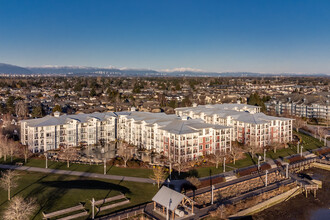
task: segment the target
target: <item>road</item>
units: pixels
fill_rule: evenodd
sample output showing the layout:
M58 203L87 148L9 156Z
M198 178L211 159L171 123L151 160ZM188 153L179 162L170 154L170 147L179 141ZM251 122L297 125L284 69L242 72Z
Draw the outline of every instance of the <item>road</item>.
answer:
M110 175L106 175L94 173L87 172L71 171L67 170L51 169L42 168L34 167L22 166L8 165L0 164L0 169L9 169L25 171L48 173L62 175L69 175L83 177L95 178L112 180L127 181L134 182L149 183L153 183L156 181L147 178L131 177L126 176Z

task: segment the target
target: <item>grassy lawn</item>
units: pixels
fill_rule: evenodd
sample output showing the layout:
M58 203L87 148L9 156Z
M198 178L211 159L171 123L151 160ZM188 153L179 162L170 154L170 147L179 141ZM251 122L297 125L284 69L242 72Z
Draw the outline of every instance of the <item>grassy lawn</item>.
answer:
M205 177L207 176L219 174L223 172L223 166L219 165L218 169L216 168L214 167L216 166L210 167L200 167L196 168L199 177ZM226 167L226 171L230 171L232 169L230 169Z
M303 151L306 150L312 150L321 147L325 146L324 145L324 143L319 141L319 140L313 137L299 132L293 131L293 134L300 136L302 138L303 142L302 144L304 148L303 147Z
M120 209L143 203L151 200L151 199L157 191L157 186L153 186L153 184L126 182L108 180L92 179L72 176L37 173L35 172L17 171L20 175L18 182L18 187L12 191L12 196L20 195L24 197L35 197L39 206L33 219L42 219L42 213L43 211L47 213L80 204L78 202L86 203L86 207L90 213L90 201L93 197L98 200L117 195L122 192L131 201L129 204L113 209L108 210L107 213L110 213ZM8 204L6 191L0 188L0 217L2 212ZM100 215L106 212L99 214Z
M64 162L57 162L49 160L48 161L48 168L55 169L67 170L78 171L84 172L99 173L103 174L103 165L90 165L71 163L69 168L68 168L66 163ZM128 176L137 177L149 178L150 176L153 172L151 169L141 168L127 168L112 166L108 166L107 169L107 174L116 175ZM45 168L45 160L43 159L34 158L30 158L26 164L24 164L25 166L38 167ZM7 164L14 164L17 162L24 162L24 160L20 158L15 158L13 162L14 163L10 163L10 158L7 158ZM0 159L0 163L4 163L3 159L4 158Z
M257 164L257 159L255 158L252 159L249 154L245 153L246 158L240 160L236 160L235 164L231 163L226 164L226 172L229 171L233 170L235 168L241 168ZM196 168L199 177L204 177L217 174L223 173L223 166L219 164L219 168L217 169L216 170L215 166L209 167L202 167Z
M231 163L227 165L237 168L241 168L257 164L258 162L257 163L257 158L255 157L252 159L250 155L251 154L245 153L245 158L240 160L236 160L235 164Z
M302 145L304 146L303 151L311 150L323 147L323 142L321 142L317 139L308 135L299 132L299 133L293 131L295 135L297 135L301 137L303 141ZM292 145L288 148L284 149L278 149L275 154L273 151L269 151L266 153L267 157L267 158L276 159L297 154L297 147ZM226 167L226 171L231 171L230 167L238 168L241 168L257 164L257 157L251 158L249 154L246 153L244 159L238 160L236 161L235 165L232 163L227 164L229 167ZM200 167L195 169L198 171L199 178L200 177L210 176L210 171L212 175L220 174L223 170L222 166L219 166L219 170L214 167ZM259 153L259 155L263 156L263 153Z

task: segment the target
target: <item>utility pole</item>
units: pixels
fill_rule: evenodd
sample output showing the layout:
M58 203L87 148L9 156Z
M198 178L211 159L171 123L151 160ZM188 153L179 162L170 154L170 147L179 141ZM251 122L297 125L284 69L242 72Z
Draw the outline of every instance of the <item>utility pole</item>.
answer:
M225 165L226 167L225 163L226 159L224 156L223 167L223 172L225 172Z
M95 207L95 200L96 199L92 198L92 219L94 219L94 213L95 209L94 211Z
M48 153L47 152L43 155L45 155L46 162L45 167L47 170L48 166Z
M106 173L106 159L104 159L104 176Z
M289 177L288 173L289 167L289 163L287 163L286 166L286 178L288 178Z
M211 204L214 204L214 188L215 188L213 184L211 187L212 192L211 190Z
M327 146L327 137L330 137L330 135L325 135L324 138L324 146Z

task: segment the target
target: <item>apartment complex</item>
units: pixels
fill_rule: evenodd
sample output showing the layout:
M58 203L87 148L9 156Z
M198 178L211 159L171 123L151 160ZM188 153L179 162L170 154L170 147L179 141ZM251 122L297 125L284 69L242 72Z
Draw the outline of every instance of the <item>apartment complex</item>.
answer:
M205 105L181 108L175 109L177 115L182 117L187 116L196 119L201 119L207 123L232 127L233 129L233 134L232 139L244 144L253 144L261 147L266 146L272 143L285 143L292 140L292 119L288 118L276 117L268 116L260 112L260 107L242 104L218 104L214 105Z
M275 99L265 103L268 112L272 112L279 115L291 115L299 117L312 118L322 119L326 120L330 120L330 93L321 93L317 95L311 95L295 94L282 97L279 99Z
M21 140L22 144L28 145L31 150L35 152L41 152L58 148L62 145L67 146L92 145L100 143L101 140L107 143L117 140L122 140L139 147L158 152L170 157L176 162L180 162L192 160L202 155L213 153L216 151L222 151L226 152L231 150L232 128L228 126L210 124L206 123L200 119L192 119L188 117L179 117L175 115L167 115L163 113L156 113L140 112L130 111L132 112L100 113L69 115L62 115L48 116L38 119L25 120L21 121Z
M109 142L116 140L116 114L111 112L105 113L80 114L74 115L61 115L57 112L52 116L48 116L41 118L20 121L21 127L21 143L28 146L34 152L41 152L54 149L57 149L61 146L70 146L89 145L98 144L100 141Z
M232 128L228 126L217 125L206 123L200 119L192 119L189 117L179 117L175 115L167 115L163 113L133 112L118 112L118 138L134 145L161 153L167 156L172 157L175 162L182 162L192 160L202 155L213 153L217 151L222 151L226 152L231 150Z

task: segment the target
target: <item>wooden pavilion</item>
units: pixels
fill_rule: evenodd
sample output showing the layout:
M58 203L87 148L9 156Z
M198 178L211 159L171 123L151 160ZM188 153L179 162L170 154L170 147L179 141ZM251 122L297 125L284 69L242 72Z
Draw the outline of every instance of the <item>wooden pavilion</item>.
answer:
M177 218L177 219L189 216L194 214L194 201L182 194L165 186L163 186L157 193L153 198L152 200L154 203L154 211L155 211L161 215L162 215L168 219L173 219Z

